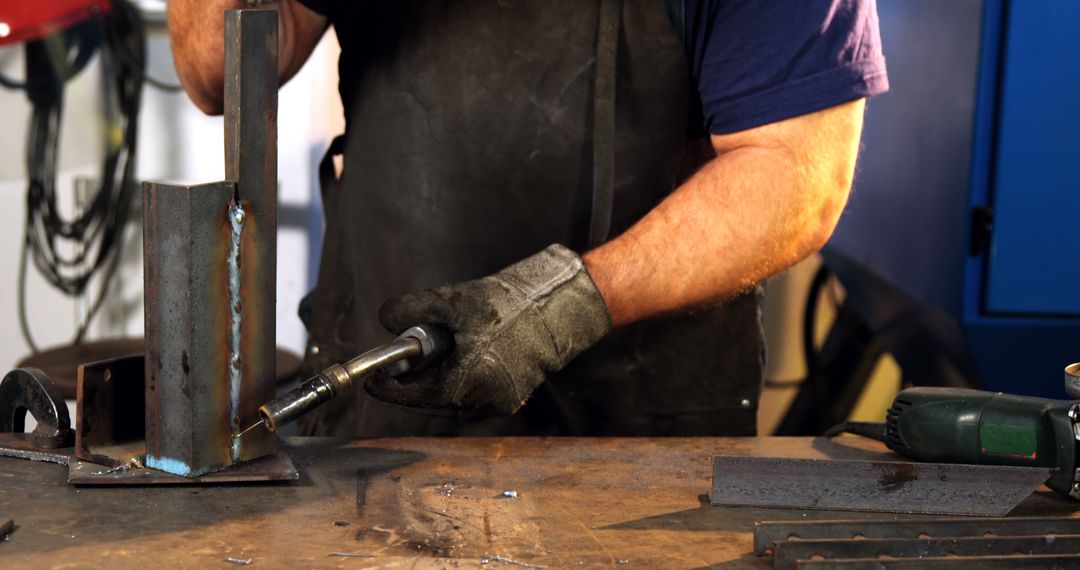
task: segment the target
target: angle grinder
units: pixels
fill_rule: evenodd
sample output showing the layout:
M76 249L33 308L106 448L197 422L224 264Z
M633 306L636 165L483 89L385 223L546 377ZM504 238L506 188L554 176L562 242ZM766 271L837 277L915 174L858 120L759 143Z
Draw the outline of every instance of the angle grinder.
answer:
M262 421L242 431L237 437L261 425L273 432L338 395L355 382L377 373L382 373L394 376L407 372L420 370L451 351L454 339L450 333L438 327L427 325L411 327L392 341L362 354L342 364L334 364L285 394L258 408Z
M968 389L918 387L901 390L887 413L885 422L846 422L826 431L827 438L845 432L877 439L898 454L918 461L1053 468L1053 475L1045 484L1056 492L1074 499L1080 499L1080 444L1080 401L1055 400ZM1080 362L1065 368L1065 389L1070 397L1080 399Z

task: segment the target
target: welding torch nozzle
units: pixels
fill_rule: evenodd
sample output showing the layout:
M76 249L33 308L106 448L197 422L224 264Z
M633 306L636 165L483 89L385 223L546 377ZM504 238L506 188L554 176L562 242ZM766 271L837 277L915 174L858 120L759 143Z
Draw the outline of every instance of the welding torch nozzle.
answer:
M264 424L269 431L273 432L336 396L356 381L381 371L392 376L420 369L449 352L453 343L451 335L440 328L426 325L412 327L390 342L362 354L342 364L333 364L282 396L260 407L259 412Z

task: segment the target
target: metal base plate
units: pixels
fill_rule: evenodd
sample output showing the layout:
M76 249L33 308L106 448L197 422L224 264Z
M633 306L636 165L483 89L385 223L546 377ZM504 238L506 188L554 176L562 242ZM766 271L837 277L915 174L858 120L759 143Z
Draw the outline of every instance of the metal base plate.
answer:
M289 456L280 450L277 453L236 465L220 471L193 478L184 477L149 468L118 469L73 458L69 465L68 482L77 485L151 485L208 484L283 481L295 481L300 477Z
M10 457L40 461L52 462L64 465L68 464L74 453L74 447L51 449L41 449L36 447L31 433L0 433L0 457Z

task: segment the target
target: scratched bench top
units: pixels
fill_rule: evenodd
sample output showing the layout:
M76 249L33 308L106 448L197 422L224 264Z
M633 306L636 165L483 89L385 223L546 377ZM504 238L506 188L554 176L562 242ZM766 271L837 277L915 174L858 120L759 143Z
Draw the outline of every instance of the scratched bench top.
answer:
M655 439L529 438L408 438L347 441L315 438L290 438L284 447L302 475L293 483L172 487L73 487L67 484L65 466L0 457L0 523L13 518L17 527L8 542L0 542L0 567L160 567L229 568L245 564L261 567L422 568L575 567L770 568L751 553L754 521L865 517L869 514L708 506L712 457L718 454L878 460L891 457L878 443L852 437L831 441L807 438L673 438ZM1066 514L1074 507L1045 491L1028 498L1013 515Z

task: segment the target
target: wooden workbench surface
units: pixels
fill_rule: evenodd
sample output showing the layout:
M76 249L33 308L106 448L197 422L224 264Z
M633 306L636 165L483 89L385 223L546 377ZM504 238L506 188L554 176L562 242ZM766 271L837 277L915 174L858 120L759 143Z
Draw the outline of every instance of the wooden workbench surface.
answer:
M754 521L826 518L857 518L866 514L709 507L711 457L718 454L876 459L886 456L875 443L850 437L831 442L801 438L574 439L537 438L461 439L417 438L351 441L293 438L284 447L302 474L298 483L171 487L73 487L67 484L65 466L0 457L0 519L15 519L16 531L0 547L0 568L144 567L234 568L227 558L250 560L250 567L431 568L522 568L504 559L551 568L609 566L623 568L770 568L751 553L751 535ZM1075 507L1046 493L1036 493L1013 514L1065 514ZM503 498L503 491L516 491L517 498ZM341 557L332 553L367 555L372 557Z

